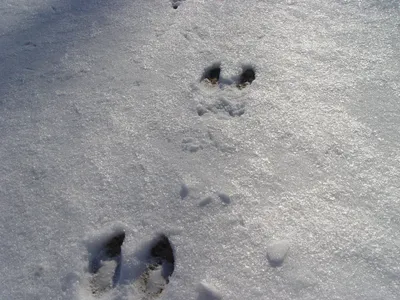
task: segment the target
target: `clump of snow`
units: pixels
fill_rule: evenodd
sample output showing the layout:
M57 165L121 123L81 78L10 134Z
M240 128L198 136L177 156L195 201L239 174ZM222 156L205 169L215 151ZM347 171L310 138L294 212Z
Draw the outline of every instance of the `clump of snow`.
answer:
M282 265L289 249L290 244L289 241L285 240L278 240L276 241L270 242L267 247L267 255L269 263L274 267Z

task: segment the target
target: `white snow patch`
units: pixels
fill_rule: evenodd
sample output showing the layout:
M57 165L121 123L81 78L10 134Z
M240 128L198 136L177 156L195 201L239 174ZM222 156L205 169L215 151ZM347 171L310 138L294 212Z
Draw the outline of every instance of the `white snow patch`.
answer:
M271 242L270 242L267 247L267 256L269 261L272 266L281 266L283 263L289 249L290 244L289 241L285 240L279 240Z
M400 233L399 211L400 143L400 73L399 2L380 0L184 1L176 10L171 7L175 1L41 0L5 0L0 3L0 223L1 299L92 299L87 270L92 255L109 236L122 228L127 234L122 247L121 277L110 290L97 299L140 299L143 295L137 285L148 250L146 243L159 233L170 234L176 256L176 265L170 281L157 298L162 299L184 300L207 296L207 287L201 294L195 289L201 280L219 288L210 292L230 300L339 299L398 300L400 293L398 260ZM239 90L236 83L242 67L248 65L256 70L256 80ZM200 82L205 69L215 64L221 65L220 84ZM290 242L290 251L283 246L268 248L264 237L286 237ZM283 264L283 268L271 268L266 257ZM181 186L189 184L189 195Z

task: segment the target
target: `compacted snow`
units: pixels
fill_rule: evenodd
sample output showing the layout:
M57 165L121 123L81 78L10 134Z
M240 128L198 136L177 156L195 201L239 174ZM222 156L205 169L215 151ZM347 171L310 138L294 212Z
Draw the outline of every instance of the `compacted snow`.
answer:
M147 0L86 0L5 0L0 3L0 223L1 299L167 299L178 300L333 299L392 300L400 298L400 9L398 0ZM255 80L250 84L236 86L245 69L255 70ZM206 78L213 68L221 68L218 82Z

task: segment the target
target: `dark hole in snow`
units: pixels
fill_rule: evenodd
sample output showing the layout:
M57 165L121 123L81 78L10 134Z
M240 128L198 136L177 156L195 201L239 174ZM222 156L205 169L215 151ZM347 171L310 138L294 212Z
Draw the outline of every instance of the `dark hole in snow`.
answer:
M117 284L121 269L121 247L125 238L125 232L119 230L96 246L90 247L93 249L88 249L90 254L89 267L88 271L93 275L91 278L90 283L92 294L100 294L110 289ZM109 277L104 281L104 276ZM114 261L111 265L108 263ZM110 265L113 269L109 269Z
M247 83L251 84L255 79L255 72L253 68L245 68L240 76L239 83L239 85L243 85Z
M202 106L199 106L195 109L197 110L197 114L200 116L203 116L206 112L207 114L208 110Z
M105 244L104 248L107 255L112 258L121 254L121 247L124 241L125 237L125 232L122 232L117 235L113 237Z
M170 242L168 238L163 234L155 241L150 251L151 258L155 260L156 265L162 265L162 275L168 284L170 275L171 276L174 271L175 265L175 260L173 250Z
M210 67L205 69L202 79L202 80L206 79L210 81L212 84L216 84L219 80L221 71L221 68L219 64L215 64Z
M164 260L169 263L174 264L174 259L173 250L171 244L169 240L165 235L161 235L151 249L151 254L154 258Z
M173 9L177 9L181 3L180 2L182 1L178 0L173 0L171 1Z
M113 235L105 241L102 244L99 248L92 251L90 251L92 258L89 265L89 269L91 273L97 273L101 266L101 261L106 260L118 260L121 254L121 246L125 239L125 232L121 231Z
M106 260L114 260L118 261L120 257L121 253L121 247L124 241L125 237L125 232L121 231L113 235L105 241L102 244L99 248L92 250L88 250L92 258L89 264L89 271L94 274L98 272L101 267L101 261Z

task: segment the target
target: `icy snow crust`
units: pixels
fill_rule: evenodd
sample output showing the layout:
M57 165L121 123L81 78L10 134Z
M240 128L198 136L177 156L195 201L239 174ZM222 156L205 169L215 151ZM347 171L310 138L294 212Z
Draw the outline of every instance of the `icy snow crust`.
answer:
M91 299L88 268L91 248L120 229L125 230L126 238L122 246L121 276L115 287L101 297L105 299L142 299L135 279L143 268L143 260L154 238L160 233L167 235L174 247L175 269L164 291L153 299L275 299L400 299L400 293L400 173L400 96L400 22L398 1L362 0L180 1L176 10L170 0L132 1L20 1L4 0L0 5L0 93L0 222L1 299ZM222 84L213 87L201 82L204 70L216 63L221 65ZM240 74L243 65L256 69L256 81L240 90L232 83ZM273 244L273 256L280 261L279 266L270 265L267 251Z

